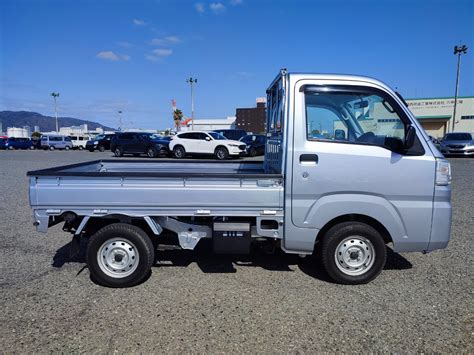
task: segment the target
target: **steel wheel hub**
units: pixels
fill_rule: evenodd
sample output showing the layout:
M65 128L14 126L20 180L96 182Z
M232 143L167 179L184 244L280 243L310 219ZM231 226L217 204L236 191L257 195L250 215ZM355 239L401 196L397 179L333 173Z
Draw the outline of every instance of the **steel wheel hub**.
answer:
M352 236L344 239L337 247L335 253L335 259L337 267L345 274L353 276L361 275L365 273L373 266L375 258L375 250L371 242L366 238L359 236Z
M99 249L97 255L97 259L100 269L109 276L116 278L123 278L133 273L139 265L139 255L134 245L130 241L123 239L117 238L115 239L111 239L105 242Z

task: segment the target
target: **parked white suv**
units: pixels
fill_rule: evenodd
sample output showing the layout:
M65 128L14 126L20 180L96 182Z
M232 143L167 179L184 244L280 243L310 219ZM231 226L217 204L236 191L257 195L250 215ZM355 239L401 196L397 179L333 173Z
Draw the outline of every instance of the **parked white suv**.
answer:
M190 132L185 132L175 135L172 139L169 146L170 151L172 151L174 156L179 159L184 158L186 154L201 155L213 155L220 160L224 160L231 156L239 156L244 154L245 152L246 145L239 141L229 140L223 136L215 132L194 131Z

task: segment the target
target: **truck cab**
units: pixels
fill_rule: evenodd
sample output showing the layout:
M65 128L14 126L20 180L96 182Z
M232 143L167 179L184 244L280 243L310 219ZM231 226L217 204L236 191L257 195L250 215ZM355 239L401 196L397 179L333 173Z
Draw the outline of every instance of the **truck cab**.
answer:
M383 270L387 256L386 245L391 244L395 252L428 252L446 247L450 238L451 215L450 165L430 140L407 107L402 97L380 81L360 76L288 73L283 69L267 89L267 138L263 163L246 161L238 162L196 162L163 161L155 163L116 161L99 161L34 172L30 172L30 202L33 207L38 230L45 231L51 223L66 222L64 230L69 230L77 237L89 237L88 265L95 278L105 285L122 287L136 284L149 272L153 258L153 246L166 231L177 234L180 249L194 249L202 238L212 238L215 251L219 253L247 253L253 243L268 243L286 252L303 256L317 252L327 273L334 281L345 284L359 284L371 281Z

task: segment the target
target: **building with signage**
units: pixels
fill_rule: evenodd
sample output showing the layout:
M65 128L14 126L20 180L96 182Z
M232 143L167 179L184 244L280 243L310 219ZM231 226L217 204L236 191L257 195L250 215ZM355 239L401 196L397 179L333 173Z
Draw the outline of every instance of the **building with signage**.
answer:
M453 119L454 101L454 97L444 97L440 98L428 98L410 99L406 100L410 109L426 131L430 135L436 138L441 138L447 133L452 131ZM456 112L454 132L465 132L474 133L474 96L466 96L462 97L458 97Z

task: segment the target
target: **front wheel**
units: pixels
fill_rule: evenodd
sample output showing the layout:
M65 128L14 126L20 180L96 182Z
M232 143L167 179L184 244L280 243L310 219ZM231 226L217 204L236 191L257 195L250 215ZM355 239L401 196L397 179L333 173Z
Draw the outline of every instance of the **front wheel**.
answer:
M257 155L257 151L256 149L252 147L249 152L249 156L251 157L255 157Z
M79 146L78 148L79 150L83 150L84 149L83 146Z
M55 147L54 146L50 146L49 149L51 151L55 150Z
M180 159L184 158L186 153L185 154L185 149L181 146L176 146L178 147L174 147L173 152L174 157L178 159Z
M121 223L116 223L107 226L101 229L89 239L87 253L87 264L94 281L104 286L113 287L130 287L135 285L142 281L150 272L154 261L154 249L153 244L148 235L141 229L132 225Z
M98 150L101 152L105 152L105 147L101 145L101 146L98 147Z
M330 228L323 237L321 249L321 253L322 263L329 276L335 281L342 284L362 284L370 282L378 276L385 265L386 259L386 246L382 237L379 232L372 227L364 223L358 222L343 222Z
M70 149L69 145L68 147L67 145L65 148L66 151L69 151Z
M228 150L224 147L218 147L215 152L215 155L218 160L226 160L228 158L229 154Z

